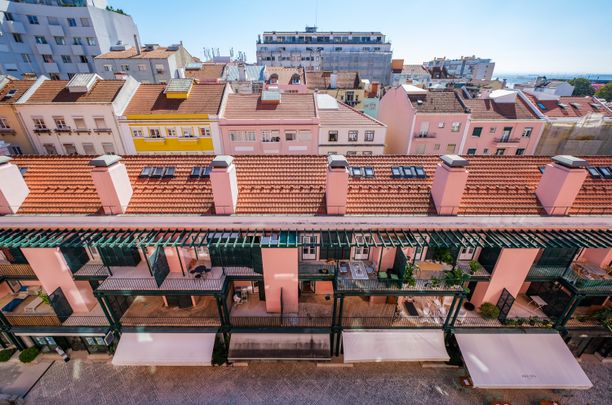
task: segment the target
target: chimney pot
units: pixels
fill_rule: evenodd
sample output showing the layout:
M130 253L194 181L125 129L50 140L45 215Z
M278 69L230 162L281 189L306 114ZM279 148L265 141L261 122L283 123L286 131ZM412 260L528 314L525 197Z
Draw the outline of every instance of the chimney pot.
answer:
M133 191L125 165L121 163L122 157L117 155L103 155L93 159L88 163L93 166L92 173L92 178L103 207L105 214L109 215L125 213L129 204Z
M343 215L346 213L346 209L348 190L349 173L348 170L349 164L345 157L341 155L328 155L328 167L326 179L326 206L328 215Z
M441 159L443 163L439 163L435 173L431 191L432 198L435 204L436 210L439 215L457 215L465 189L469 172L465 168L470 162L457 155L442 155Z
M5 156L0 156L0 215L15 214L27 197L29 193L29 189L18 167L10 162L12 158Z

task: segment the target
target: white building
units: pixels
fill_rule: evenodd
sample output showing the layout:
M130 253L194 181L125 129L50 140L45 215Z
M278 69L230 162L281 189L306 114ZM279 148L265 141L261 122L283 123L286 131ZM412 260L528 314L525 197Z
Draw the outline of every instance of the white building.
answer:
M43 76L39 77L36 82L20 99L16 104L17 112L20 116L37 153L42 154L82 154L89 155L112 154L125 154L128 149L123 143L118 124L117 117L121 115L139 86L138 82L129 76L124 80L103 80L96 74L77 74L69 81L52 81Z
M575 87L568 82L560 80L549 80L542 76L533 81L514 85L514 89L519 89L528 92L538 92L553 96L562 97L567 97L572 96Z
M174 78L185 78L185 67L193 61L193 57L180 43L166 47L162 47L157 44L146 44L142 47L138 44L134 47L130 47L123 44L119 44L111 47L109 52L97 56L94 60L96 72L104 79L113 79L118 74L131 76L141 83L164 84Z
M292 31L288 32L273 31L263 32L263 38L259 37L257 43L257 63L268 66L289 67L302 67L307 70L349 71L358 71L361 78L388 84L390 80L392 51L390 43L381 32L317 32L316 27L307 27L305 32Z
M428 69L436 68L445 69L447 73L457 79L478 80L491 80L494 71L495 63L488 59L478 58L474 56L463 56L459 59L447 59L446 57L436 58L433 60L422 64Z
M137 27L130 16L106 9L107 0L45 0L34 2L0 0L0 19L2 35L0 37L0 73L20 77L24 74L45 75L54 80L69 79L76 73L94 72L94 57L110 50L111 46L119 41L128 44L134 44L134 39L138 37Z

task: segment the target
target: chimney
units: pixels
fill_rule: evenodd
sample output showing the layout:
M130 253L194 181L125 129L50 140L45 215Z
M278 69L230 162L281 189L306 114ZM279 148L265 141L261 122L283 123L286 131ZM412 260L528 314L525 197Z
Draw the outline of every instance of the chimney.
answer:
M235 213L238 196L238 188L236 170L233 157L226 155L218 155L211 163L210 179L212 188L215 211L217 215L229 215Z
M336 89L337 85L337 80L338 74L334 72L330 74L330 89Z
M441 155L442 163L438 163L432 186L431 193L438 215L457 215L458 210L460 205L469 173L465 167L470 163L467 160L457 155Z
M104 213L108 215L121 214L125 213L133 193L133 191L125 165L121 163L122 157L117 155L102 155L90 161L89 164L94 167L91 172L93 181L104 210Z
M328 215L344 215L346 211L349 175L348 169L349 165L347 159L342 155L328 155L328 166L326 178L326 207Z
M134 34L134 41L137 54L138 55L142 54L141 53L141 48L139 43L138 38L136 34Z
M5 156L0 156L0 215L15 214L29 194L29 189L18 167L10 162L12 158Z
M239 63L237 67L238 69L238 80L241 81L247 81L246 70L245 64L243 63Z
M572 206L577 195L580 190L587 175L585 168L588 164L585 160L568 155L559 155L552 157L553 162L546 165L538 186L536 190L536 195L541 204L549 215L566 215Z

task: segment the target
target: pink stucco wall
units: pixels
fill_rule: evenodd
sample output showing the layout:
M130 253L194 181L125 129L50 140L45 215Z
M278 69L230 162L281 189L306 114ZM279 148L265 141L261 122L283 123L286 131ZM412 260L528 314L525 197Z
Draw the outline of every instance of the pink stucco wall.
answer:
M452 113L443 113L439 114L431 113L417 113L414 120L414 124L412 128L412 133L409 133L409 145L408 154L415 154L438 155L449 154L456 154L460 153L461 144L468 124L468 114ZM420 134L423 123L428 123L428 138L422 138L416 137ZM452 132L452 122L458 122L460 125L458 132ZM419 145L425 145L422 151L420 149ZM453 149L449 149L449 145L455 145ZM439 127L440 123L444 124L443 128Z
M61 288L72 308L74 312L89 312L97 303L90 285L85 281L77 281L73 280L72 274L62 254L58 248L22 248L22 251L44 289L47 294L51 294L59 287Z
M228 168L213 168L210 173L210 178L213 194L214 205L216 214L226 215L233 214L237 205L238 195L238 190L236 168L234 164L230 164Z
M327 168L326 187L326 204L327 214L332 215L342 215L346 213L347 198L348 192L348 184L349 178L348 169L344 168Z
M581 258L587 262L595 265L602 268L606 268L612 264L612 248L588 248L583 251Z
M460 205L463 195L468 176L468 172L465 168L455 167L450 167L445 164L439 163L437 166L431 191L432 198L434 202L439 215L456 215Z
M1 284L0 282L0 297L4 297L6 295L11 293L12 292L10 288L6 282L2 282Z
M116 214L121 214L125 212L130 201L133 191L125 165L119 162L114 164L109 167L95 167L91 173L93 181L104 211L107 215Z
M496 304L504 288L507 289L512 296L517 297L521 289L529 271L534 262L540 249L502 249L492 273L490 282L479 282L476 287L472 297L471 302L478 307L485 302Z
M536 190L536 194L541 204L549 215L565 215L571 207L587 176L586 170L582 168L568 168L555 163L548 163L546 167L539 184Z
M387 133L385 143L385 153L390 154L406 154L408 151L408 145L409 135L414 117L414 111L410 104L405 91L400 87L389 89L379 103L379 110L377 119L387 125Z
M281 290L282 288L283 309L284 313L298 313L298 248L261 248L262 255L263 273L265 287L266 305L267 312L278 313L281 311Z
M220 131L223 149L223 153L232 155L239 154L318 154L318 147L319 127L318 122L289 121L285 122L282 120L241 120L238 122L235 120L222 119L220 122ZM285 134L285 130L308 130L311 134L311 139L307 142L297 141L286 141ZM252 142L240 141L231 141L229 133L232 131L256 131L256 141ZM262 142L262 130L268 131L279 130L280 142Z
M513 120L493 121L471 120L466 136L466 140L462 149L459 153L463 154L467 154L469 149L476 149L475 154L495 154L497 149L501 148L505 149L504 155L515 155L518 149L524 149L524 155L533 155L545 125L545 122L541 120ZM509 142L499 142L505 127L511 127ZM528 127L533 128L530 137L522 137L523 130ZM481 127L482 129L480 136L473 136L474 128ZM490 132L492 128L495 132Z
M316 281L316 285L315 292L316 294L325 295L333 295L334 292L333 287L333 283L330 281Z

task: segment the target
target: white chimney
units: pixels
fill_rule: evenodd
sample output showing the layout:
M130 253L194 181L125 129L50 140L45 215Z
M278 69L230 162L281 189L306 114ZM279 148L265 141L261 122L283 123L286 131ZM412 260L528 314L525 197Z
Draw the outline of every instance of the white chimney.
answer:
M210 179L212 188L214 205L216 214L223 215L227 215L234 214L236 209L238 197L238 188L236 170L233 157L226 155L218 155L211 163Z
M238 80L241 81L247 81L246 68L245 64L243 63L239 63L237 67L238 69Z
M336 72L330 74L330 88L332 89L336 89L337 85L337 80L338 76Z
M125 213L131 198L133 191L125 165L121 163L122 157L117 155L102 155L90 161L89 164L94 167L91 172L93 181L104 211L108 215L121 214Z
M12 158L5 156L0 156L0 215L15 214L29 194L29 189L18 167L10 162Z

